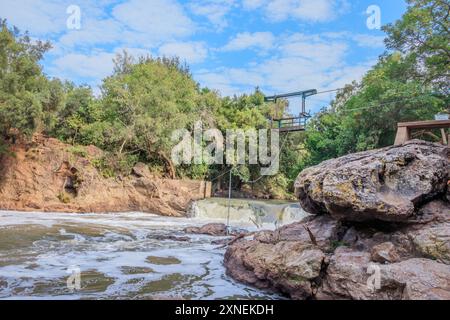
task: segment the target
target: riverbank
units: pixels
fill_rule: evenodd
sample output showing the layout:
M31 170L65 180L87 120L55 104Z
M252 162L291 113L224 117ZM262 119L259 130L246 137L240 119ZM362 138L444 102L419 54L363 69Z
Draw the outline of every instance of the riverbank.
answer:
M169 216L185 216L191 202L209 196L211 192L210 184L203 181L163 179L151 173L146 165L138 163L133 169L130 175L124 176L105 177L97 167L103 156L103 152L94 146L74 147L63 143L57 139L45 137L41 135L35 135L31 142L18 144L11 146L10 155L3 155L0 161L0 209L6 210L86 213L93 212L117 212L138 211Z

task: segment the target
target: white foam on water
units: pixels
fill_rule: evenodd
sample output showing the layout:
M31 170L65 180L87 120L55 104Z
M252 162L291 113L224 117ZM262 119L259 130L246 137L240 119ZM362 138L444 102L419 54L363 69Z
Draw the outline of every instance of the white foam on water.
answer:
M191 241L185 242L166 240L158 240L156 236L188 236L181 231L188 226L198 226L214 220L198 217L194 219L164 217L137 212L127 213L87 214L17 212L0 211L0 299L68 299L91 298L140 298L156 296L171 297L183 297L189 299L217 299L233 297L242 298L278 298L278 297L235 282L226 276L222 261L224 249L217 249L218 245L211 245L211 241L218 238L200 235L189 235ZM71 266L78 266L82 272L95 271L98 275L88 281L97 281L101 284L88 291L83 290L72 292L65 287L65 281L68 276L67 269ZM122 267L151 268L154 272L138 274L125 274ZM168 264L155 264L146 259L150 256L175 260ZM102 275L112 280L102 289ZM236 220L232 225L241 226Z
M191 214L195 219L202 220L210 220L224 223L229 219L231 225L241 227L256 229L267 229L272 230L276 228L296 221L300 221L309 215L297 203L291 202L282 203L275 201L267 201L240 199L232 199L229 203L227 199L219 198L213 198L195 202L191 209Z

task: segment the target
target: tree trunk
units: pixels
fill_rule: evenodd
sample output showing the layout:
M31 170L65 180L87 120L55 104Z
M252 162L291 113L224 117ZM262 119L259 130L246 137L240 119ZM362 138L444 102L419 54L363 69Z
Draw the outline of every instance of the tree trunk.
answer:
M175 179L176 177L176 173L175 168L171 159L166 156L163 152L159 152L158 154L163 160L166 164L166 168L168 172L169 176L171 179Z

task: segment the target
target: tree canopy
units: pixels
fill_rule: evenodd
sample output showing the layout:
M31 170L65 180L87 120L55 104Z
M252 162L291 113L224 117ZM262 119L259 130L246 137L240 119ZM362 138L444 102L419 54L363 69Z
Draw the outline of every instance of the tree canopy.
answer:
M227 172L228 166L203 163L174 167L169 156L174 143L171 138L173 130L183 128L192 131L196 121L201 120L205 128L217 128L225 133L227 129L252 129L269 128L269 118L278 118L286 114L286 101L266 104L263 93L258 88L251 94L223 98L214 90L200 87L191 74L189 68L176 58L131 57L125 52L116 57L114 72L101 83L101 96L95 97L90 87L46 77L39 62L50 46L47 42L35 41L15 28L9 28L6 21L0 21L0 156L17 137L30 138L34 132L41 132L75 145L96 145L108 154L96 164L108 176L129 173L132 166L138 161L146 162L152 170L165 176L212 179ZM240 188L256 187L283 198L287 190L292 190L293 183L299 171L308 166L349 153L387 146L393 143L397 122L432 119L434 114L449 108L450 35L449 24L450 4L444 0L408 0L408 9L401 19L384 27L387 50L359 82L350 83L338 93L334 101L309 121L306 132L282 136L280 170L277 175L260 179L259 165L240 165L233 170L233 185ZM433 139L432 135L421 138Z
M449 75L450 65L449 52L450 36L448 32L450 6L447 1L435 0L409 0L408 10L400 20L383 28L387 33L386 43L389 50L380 57L379 61L363 78L360 82L347 85L337 96L330 107L317 114L309 123L305 138L305 146L307 150L307 157L298 163L298 170L310 165L316 164L324 160L355 152L387 146L393 144L398 122L425 120L431 120L436 113L449 109Z

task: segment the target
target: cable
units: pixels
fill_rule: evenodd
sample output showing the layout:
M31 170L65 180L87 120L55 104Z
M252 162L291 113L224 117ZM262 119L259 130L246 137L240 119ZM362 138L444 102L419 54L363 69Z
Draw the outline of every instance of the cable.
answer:
M227 221L227 235L229 235L230 231L230 218L231 202L232 190L231 192L232 184L232 173L230 169L229 182L228 200L228 204Z
M285 144L288 139L288 137L290 133L291 132L286 132L286 137L285 137L283 142L281 148L279 148L277 156L278 158ZM256 180L250 181L245 182L247 183L253 184L259 181L263 178L267 176L264 175L260 175L260 178L259 176Z
M423 96L409 97L404 97L400 99L395 100L379 104L374 104L366 107L356 108L344 110L339 110L336 112L350 112L354 111L370 109L376 107L380 107L382 106L391 104L404 101L413 100L414 100L422 97L426 95L421 95Z
M214 181L230 172L231 171L233 170L233 166L231 169L219 175L212 179L210 179L211 182Z
M231 172L235 167L235 166L232 166L231 169L230 169L219 175L209 180L212 182L225 175ZM286 136L283 141L282 144L281 148L279 148L277 156L279 156L285 144L288 139L290 132L288 132L287 131ZM250 183L253 184L257 182L263 178L264 177L266 176L262 175L261 176L256 179L257 180L250 181L246 181L246 183ZM242 164L237 166L238 167L245 166L243 165Z
M428 95L421 95L423 96L409 97L403 97L403 98L387 102L376 105L375 104L370 106L358 108L343 110L338 110L338 112L349 112L361 110L364 110L372 108L391 104L403 101L413 100ZM229 170L228 170L212 179L210 179L211 182L216 180L221 177L229 173L233 170L234 166ZM279 149L278 156L280 155L281 151L285 144L288 139L290 132L287 132L286 137L283 142L281 148ZM257 182L266 176L263 176L263 175L252 181L248 181L245 183L250 183L252 184ZM337 89L320 92L317 94L323 93L341 90L344 88L341 88ZM240 165L238 167L242 166L244 165Z

